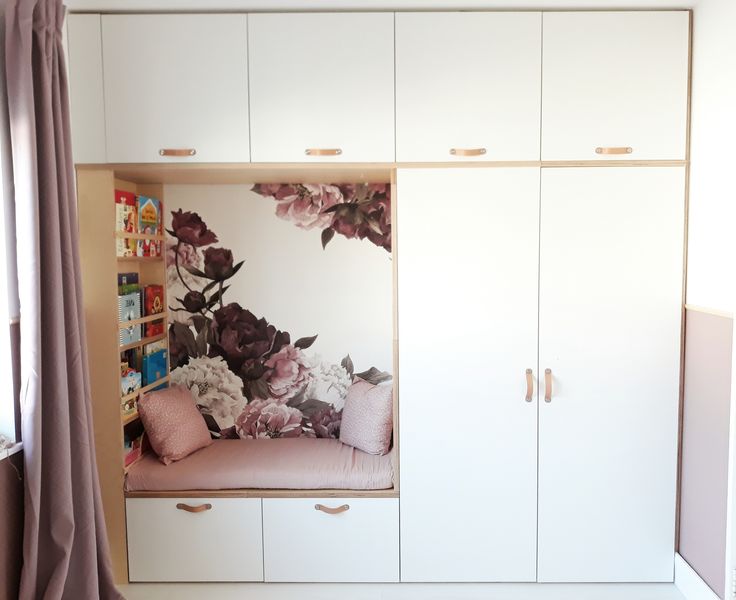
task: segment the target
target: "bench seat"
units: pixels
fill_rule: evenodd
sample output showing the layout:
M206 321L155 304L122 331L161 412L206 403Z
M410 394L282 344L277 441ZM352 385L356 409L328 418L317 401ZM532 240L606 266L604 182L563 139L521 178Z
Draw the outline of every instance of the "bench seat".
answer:
M126 492L160 491L251 489L266 489L315 490L322 489L379 490L393 488L394 480L392 453L382 456L370 455L333 439L294 438L290 439L236 439L216 440L210 445L173 464L163 465L153 453L147 454L129 468L126 479Z

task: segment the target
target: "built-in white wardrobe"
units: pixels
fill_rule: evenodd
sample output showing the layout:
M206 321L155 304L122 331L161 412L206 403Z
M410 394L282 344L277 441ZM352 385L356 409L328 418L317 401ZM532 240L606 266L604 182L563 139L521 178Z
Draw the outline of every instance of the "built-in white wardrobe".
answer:
M638 582L673 581L688 123L689 12L685 11L589 12L467 12L168 15L71 15L68 26L75 162L80 163L189 163L282 165L286 177L295 163L333 164L359 174L381 167L396 176L394 185L399 425L395 439L400 467L394 498L360 498L347 529L335 520L328 536L330 554L320 548L319 521L303 522L304 553L289 550L293 529L282 524L282 502L263 499L253 566L219 578L277 581ZM357 560L361 527L371 529L382 560ZM146 520L130 510L128 532L146 531ZM148 553L132 545L131 565L149 564ZM351 552L338 551L340 538L351 538ZM331 556L318 567L311 566L315 556ZM177 562L172 577L184 576ZM198 572L200 581L218 577Z

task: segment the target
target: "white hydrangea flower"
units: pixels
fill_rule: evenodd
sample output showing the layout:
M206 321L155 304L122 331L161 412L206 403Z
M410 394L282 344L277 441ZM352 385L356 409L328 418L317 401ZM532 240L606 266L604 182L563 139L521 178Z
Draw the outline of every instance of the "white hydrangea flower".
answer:
M221 429L233 426L236 418L240 415L246 405L246 400L242 392L242 380L230 370L223 358L218 356L213 358L207 357L191 358L188 364L175 369L170 373L173 384L186 385L191 391L197 404L203 407L202 411L213 416Z
M339 364L331 363L321 360L319 356L315 356L313 360L312 378L306 390L305 395L305 400L316 399L333 405L336 411L340 411L344 407L347 391L353 381L346 369Z

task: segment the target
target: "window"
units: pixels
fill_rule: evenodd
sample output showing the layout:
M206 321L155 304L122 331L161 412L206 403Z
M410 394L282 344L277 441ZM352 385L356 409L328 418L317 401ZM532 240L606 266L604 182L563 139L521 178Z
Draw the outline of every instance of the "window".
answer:
M15 442L20 439L19 422L19 352L20 340L19 309L15 263L14 203L12 192L9 133L7 117L7 103L4 80L0 79L0 435L6 437L0 439L0 459L3 455L3 446Z

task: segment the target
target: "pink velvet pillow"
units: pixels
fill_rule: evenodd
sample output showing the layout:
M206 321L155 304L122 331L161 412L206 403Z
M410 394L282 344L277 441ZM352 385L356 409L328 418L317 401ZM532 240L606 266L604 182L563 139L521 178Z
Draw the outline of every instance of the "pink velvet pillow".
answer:
M393 412L392 385L373 385L362 380L357 380L348 390L342 417L340 436L340 441L370 454L383 455L388 452L390 444L393 425Z
M172 386L165 389L147 393L139 400L138 411L152 448L163 463L167 465L211 444L212 440L205 422L197 407L190 391L186 386Z

